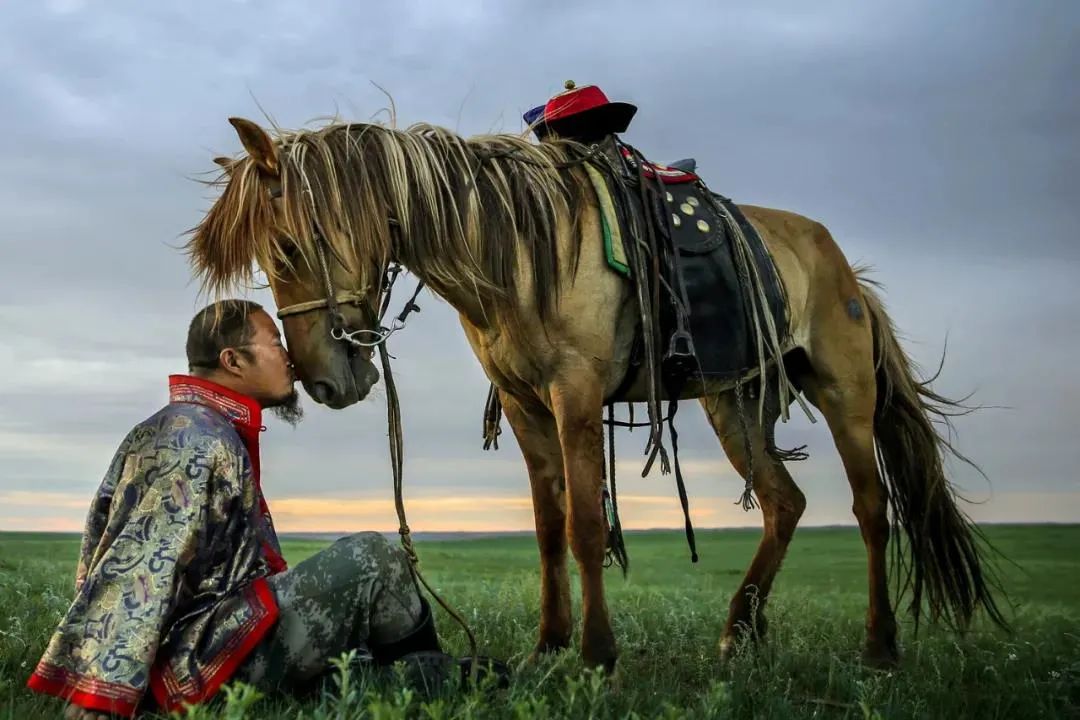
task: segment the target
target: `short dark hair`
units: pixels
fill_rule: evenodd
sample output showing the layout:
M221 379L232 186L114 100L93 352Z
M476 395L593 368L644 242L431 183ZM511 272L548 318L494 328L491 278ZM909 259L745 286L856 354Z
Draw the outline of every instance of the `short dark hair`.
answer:
M236 348L249 341L254 333L248 318L254 313L264 309L260 304L250 300L228 299L210 304L195 315L189 327L186 344L186 349L189 371L202 370L213 370L220 367L220 353L227 348Z

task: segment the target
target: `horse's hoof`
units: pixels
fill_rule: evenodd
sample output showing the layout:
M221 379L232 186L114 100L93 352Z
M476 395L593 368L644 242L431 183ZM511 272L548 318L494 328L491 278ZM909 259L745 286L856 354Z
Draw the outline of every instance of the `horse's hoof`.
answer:
M766 642L767 622L763 615L758 615L754 625L739 623L726 627L719 643L719 652L721 664L725 664L732 660L738 652L742 640L753 648Z
M583 654L583 661L586 667L591 668L598 668L602 669L608 677L614 677L616 674L616 668L617 656L613 655L601 658L589 657Z
M567 645L558 644L546 642L540 642L534 649L527 658L527 664L534 665L540 662L545 658L559 653L566 649Z
M617 657L617 653L613 643L606 643L600 648L585 646L582 651L582 660L586 667L591 668L601 668L610 677L615 673Z
M889 670L897 667L900 659L900 654L894 642L876 642L868 641L862 653L862 661L865 666L877 670Z
M608 672L606 677L609 693L616 695L620 694L622 690L622 685L621 674L617 668L613 668L610 672Z
M582 639L581 652L582 659L586 667L593 668L602 668L609 676L614 672L618 653L614 636L610 633L602 634L591 635L585 634Z
M719 643L719 655L721 664L728 664L733 658L736 651L736 642L735 638L728 636L724 636Z

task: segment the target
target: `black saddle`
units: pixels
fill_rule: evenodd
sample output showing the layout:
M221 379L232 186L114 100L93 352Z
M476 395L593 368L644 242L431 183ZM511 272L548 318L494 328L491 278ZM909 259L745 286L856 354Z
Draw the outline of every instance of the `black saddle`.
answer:
M630 160L619 170L620 181L612 184L626 238L633 236L630 227L651 224L664 265L668 268L663 279L660 325L664 363L663 375L678 384L692 378L736 380L758 367L752 310L746 300L748 278L740 277L730 225L732 219L746 239L753 264L764 285L767 307L782 341L787 335L786 306L783 288L763 241L733 201L709 189L696 173L696 158L683 158L665 167L694 174L693 181L649 179L636 172L637 166L649 164L636 150L618 140L630 153ZM612 401L633 383L637 368L632 366L624 383ZM616 148L608 157L627 157L623 148ZM640 184L645 182L645 203L641 199ZM632 222L627 213L632 213L638 222Z

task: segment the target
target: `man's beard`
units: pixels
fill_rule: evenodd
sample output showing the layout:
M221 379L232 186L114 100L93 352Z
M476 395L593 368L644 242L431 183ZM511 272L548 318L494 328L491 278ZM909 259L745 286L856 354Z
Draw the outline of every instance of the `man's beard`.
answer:
M300 422L303 417L303 409L300 404L300 395L294 388L288 397L284 398L269 409L275 416L294 427Z

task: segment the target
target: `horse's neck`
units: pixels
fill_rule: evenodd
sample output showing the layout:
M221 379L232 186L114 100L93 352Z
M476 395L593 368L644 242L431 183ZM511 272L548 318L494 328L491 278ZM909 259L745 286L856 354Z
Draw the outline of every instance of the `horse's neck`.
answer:
M460 232L439 239L443 249L458 260L454 264L469 267L469 271L485 277L478 288L464 270L436 269L436 263L444 259L432 257L433 250L423 246L426 241L413 242L404 228L392 239L392 253L399 263L424 282L431 292L439 296L458 311L466 321L482 332L496 321L496 315L508 309L513 315L532 305L531 298L524 295L532 284L531 264L537 261L529 249L529 244L515 233L512 222L492 222L482 222L479 231L484 237L467 240ZM487 252L495 253L502 243L511 243L518 249L515 253L516 280L500 291L491 288L503 286L503 282L496 279L501 271L486 261L472 262L466 259L479 255L488 260ZM560 258L565 251L562 245L570 243L565 234L573 231L564 217L556 221ZM410 202L421 202L415 196ZM449 272L458 277L446 277ZM458 208L464 214L466 208ZM507 302L515 307L507 308ZM517 296L508 297L505 293Z
M490 309L485 313L484 305L474 289L462 286L448 287L433 278L424 269L422 263L410 262L405 259L400 259L401 264L413 275L424 284L427 289L442 299L464 317L467 321L478 329L487 327L490 323L489 313Z

